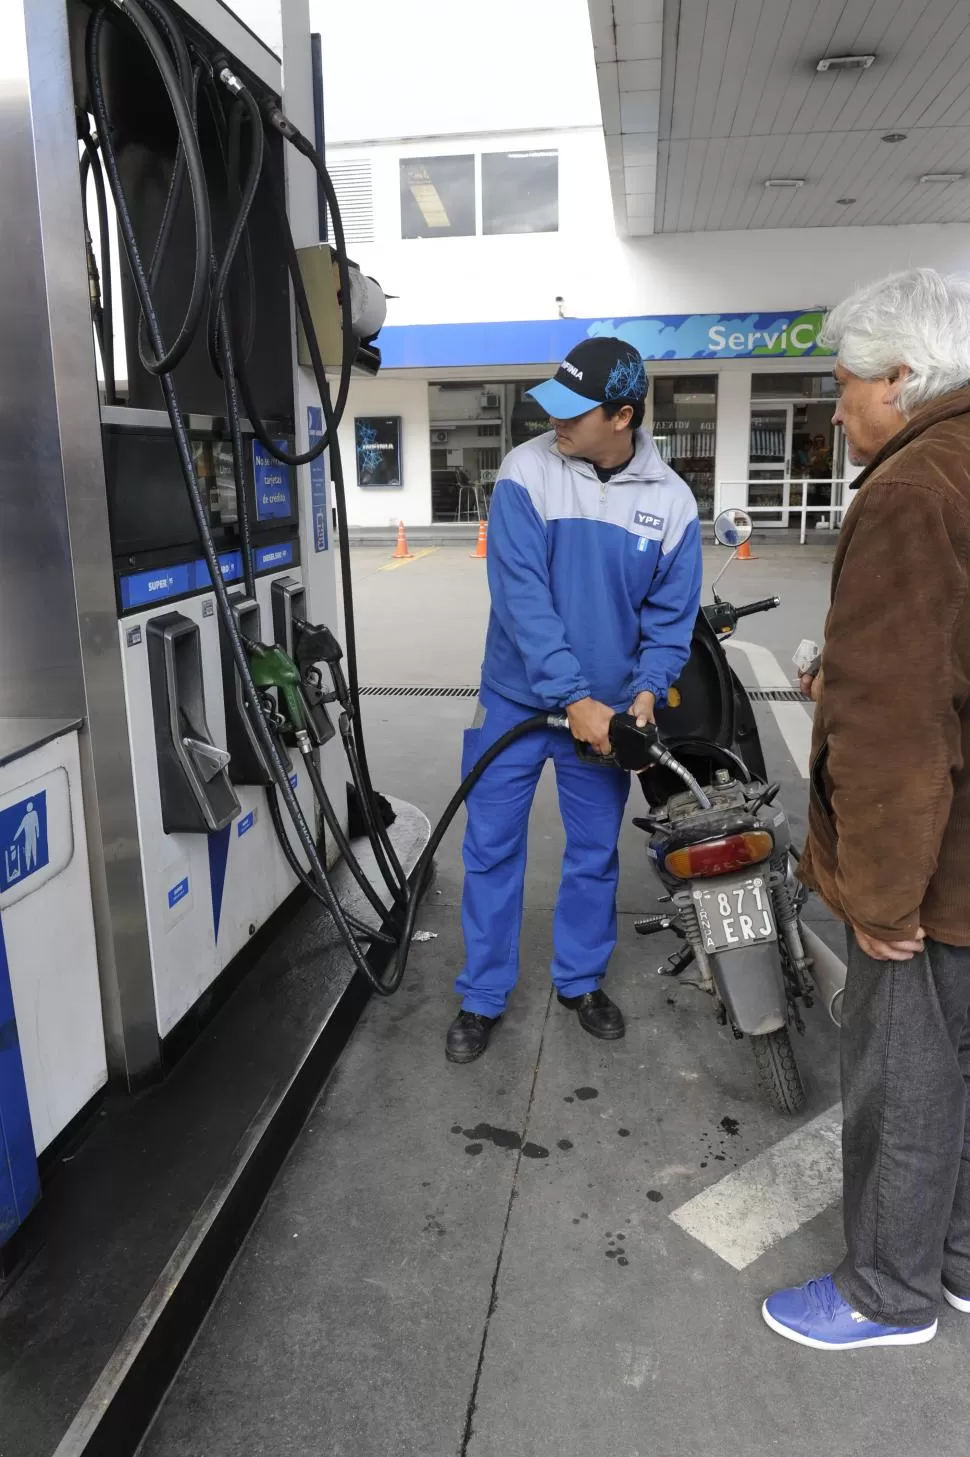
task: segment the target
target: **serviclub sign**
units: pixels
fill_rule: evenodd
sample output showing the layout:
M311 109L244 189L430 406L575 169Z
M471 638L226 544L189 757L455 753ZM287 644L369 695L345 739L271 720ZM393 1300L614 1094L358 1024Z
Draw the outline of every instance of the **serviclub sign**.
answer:
M646 360L716 360L736 358L794 358L828 353L819 347L818 336L824 314L821 310L764 313L669 315L511 322L394 326L383 328L378 339L384 368L438 368L497 365L547 365L561 360L582 338L616 336L633 345Z

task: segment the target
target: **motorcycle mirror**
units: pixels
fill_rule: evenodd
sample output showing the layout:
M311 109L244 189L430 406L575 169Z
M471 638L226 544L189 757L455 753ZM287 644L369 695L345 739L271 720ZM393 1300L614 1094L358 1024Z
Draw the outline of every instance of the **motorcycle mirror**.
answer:
M751 516L744 510L737 508L731 508L720 513L714 521L714 536L718 544L736 550L746 543L752 535L753 523Z

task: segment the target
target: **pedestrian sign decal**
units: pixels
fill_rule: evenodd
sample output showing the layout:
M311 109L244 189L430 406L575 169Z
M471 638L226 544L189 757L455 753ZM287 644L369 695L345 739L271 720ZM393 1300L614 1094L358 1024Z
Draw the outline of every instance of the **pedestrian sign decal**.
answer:
M16 886L48 865L49 859L47 812L47 795L45 789L0 811L0 894Z

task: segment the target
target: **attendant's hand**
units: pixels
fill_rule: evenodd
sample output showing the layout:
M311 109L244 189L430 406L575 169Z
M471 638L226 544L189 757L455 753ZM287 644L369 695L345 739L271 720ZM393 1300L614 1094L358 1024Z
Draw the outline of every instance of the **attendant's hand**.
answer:
M655 723L656 696L651 692L644 691L638 694L629 711L631 715L636 718L638 727L642 728Z
M571 732L574 738L581 742L588 744L601 754L608 755L612 752L609 736L609 727L614 715L613 709L591 697L586 697L568 706L566 711Z

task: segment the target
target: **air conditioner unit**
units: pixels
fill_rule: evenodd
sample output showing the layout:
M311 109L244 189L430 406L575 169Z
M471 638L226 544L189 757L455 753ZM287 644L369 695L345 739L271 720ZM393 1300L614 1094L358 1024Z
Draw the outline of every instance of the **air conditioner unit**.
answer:
M498 410L500 407L500 398L498 394L483 391L479 398L479 407L484 410Z
M446 430L437 429L432 432L432 443L437 444L447 444L449 437L449 432Z

